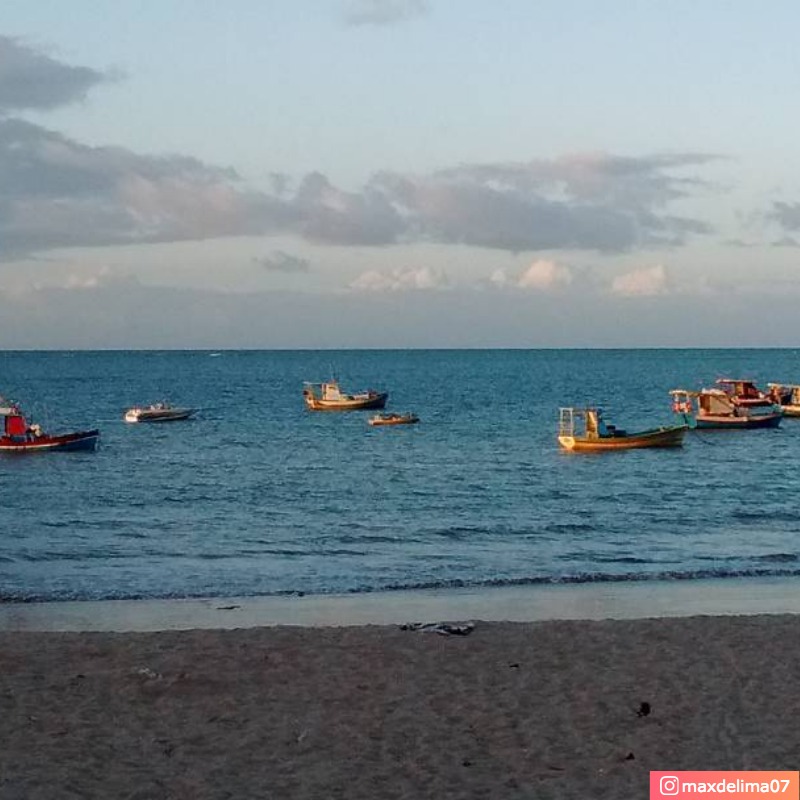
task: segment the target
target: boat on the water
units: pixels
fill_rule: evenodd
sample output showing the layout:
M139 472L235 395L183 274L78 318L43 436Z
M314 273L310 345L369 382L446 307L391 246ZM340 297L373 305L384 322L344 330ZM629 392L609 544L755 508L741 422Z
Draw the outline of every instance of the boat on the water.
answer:
M693 428L716 430L728 429L737 430L778 427L783 417L781 407L770 401L765 403L763 398L742 396L726 391L722 388L709 388L696 391L678 389L669 391L672 398L672 410L683 422Z
M370 426L389 426L415 424L419 422L419 417L412 413L397 413L394 412L390 413L376 414L367 421Z
M124 415L124 420L129 423L150 422L166 422L184 420L189 418L195 413L196 409L184 407L177 407L165 402L161 402L145 406L136 406L127 410Z
M785 417L800 417L800 385L786 384L770 383L767 384L770 391L769 395L773 402L780 406Z
M716 381L716 386L731 398L734 405L739 408L768 408L774 405L774 401L769 395L758 388L753 381L740 379L721 378Z
M304 383L303 395L306 406L309 410L350 410L383 409L388 398L388 393L380 392L370 389L359 393L351 394L342 392L337 381L333 380L323 383Z
M646 448L665 448L682 446L685 433L688 429L688 425L664 426L630 433L606 422L603 418L601 409L595 407L585 408L561 407L560 412L558 439L559 444L564 450L593 452L615 450Z
M56 451L95 450L100 435L99 430L94 430L54 434L44 432L38 423L29 424L27 420L16 404L0 400L0 419L2 419L2 430L0 430L0 452L17 453Z

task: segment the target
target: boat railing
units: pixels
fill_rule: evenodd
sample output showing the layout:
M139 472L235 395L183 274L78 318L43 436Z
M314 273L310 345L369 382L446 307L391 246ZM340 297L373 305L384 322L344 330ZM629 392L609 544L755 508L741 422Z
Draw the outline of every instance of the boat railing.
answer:
M575 429L575 417L576 413L574 408L570 407L560 407L559 426L559 436L573 437Z

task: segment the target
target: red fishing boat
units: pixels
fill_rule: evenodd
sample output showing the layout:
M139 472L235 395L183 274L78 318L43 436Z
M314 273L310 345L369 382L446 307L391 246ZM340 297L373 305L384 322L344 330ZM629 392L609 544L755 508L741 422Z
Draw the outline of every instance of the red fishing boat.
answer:
M29 424L17 405L0 400L0 448L0 452L20 453L59 450L95 450L100 434L98 430L53 434L45 433L37 423Z

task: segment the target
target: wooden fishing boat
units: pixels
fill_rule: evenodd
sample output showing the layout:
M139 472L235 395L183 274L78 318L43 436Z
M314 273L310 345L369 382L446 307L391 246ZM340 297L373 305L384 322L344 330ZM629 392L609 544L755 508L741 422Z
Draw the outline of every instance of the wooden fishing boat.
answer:
M304 383L303 395L306 406L309 410L320 411L332 411L378 409L384 409L389 393L370 390L354 394L349 394L342 392L337 381L332 380L327 382L315 384L311 383Z
M685 433L688 429L688 425L666 426L630 433L604 421L601 410L597 408L579 408L565 407L560 409L558 440L560 446L566 450L591 452L643 448L665 448L682 446Z
M759 389L753 381L740 379L721 378L716 381L716 386L732 399L734 405L740 408L767 408L775 404L770 396Z
M367 423L371 426L387 426L415 424L419 422L419 417L412 413L388 413L384 414L378 414L370 418Z
M691 391L679 389L670 391L673 412L686 424L693 428L715 430L739 430L777 427L784 416L780 406L770 403L765 404L754 398L751 404L743 403L735 396L721 389L714 388Z
M800 417L800 385L769 383L770 397L774 402L781 407L784 416L797 418Z
M63 451L86 450L95 450L100 435L98 430L51 434L44 432L37 423L29 424L17 405L3 403L0 407L0 418L2 418L2 430L0 430L0 452L13 453L42 452L59 450Z
M195 412L194 408L176 407L164 402L160 402L147 406L138 406L128 409L124 415L124 420L129 423L150 422L166 422L184 420L190 418Z

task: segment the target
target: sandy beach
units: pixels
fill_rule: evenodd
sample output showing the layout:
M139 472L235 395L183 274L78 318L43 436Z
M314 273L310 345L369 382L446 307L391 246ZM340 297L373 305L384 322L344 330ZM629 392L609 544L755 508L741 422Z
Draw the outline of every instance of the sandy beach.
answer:
M470 635L443 635L391 626L331 627L279 627L139 633L3 631L0 637L0 791L1 799L124 798L130 800L243 798L647 798L650 769L797 769L800 760L799 615L763 615L591 621L477 622Z

